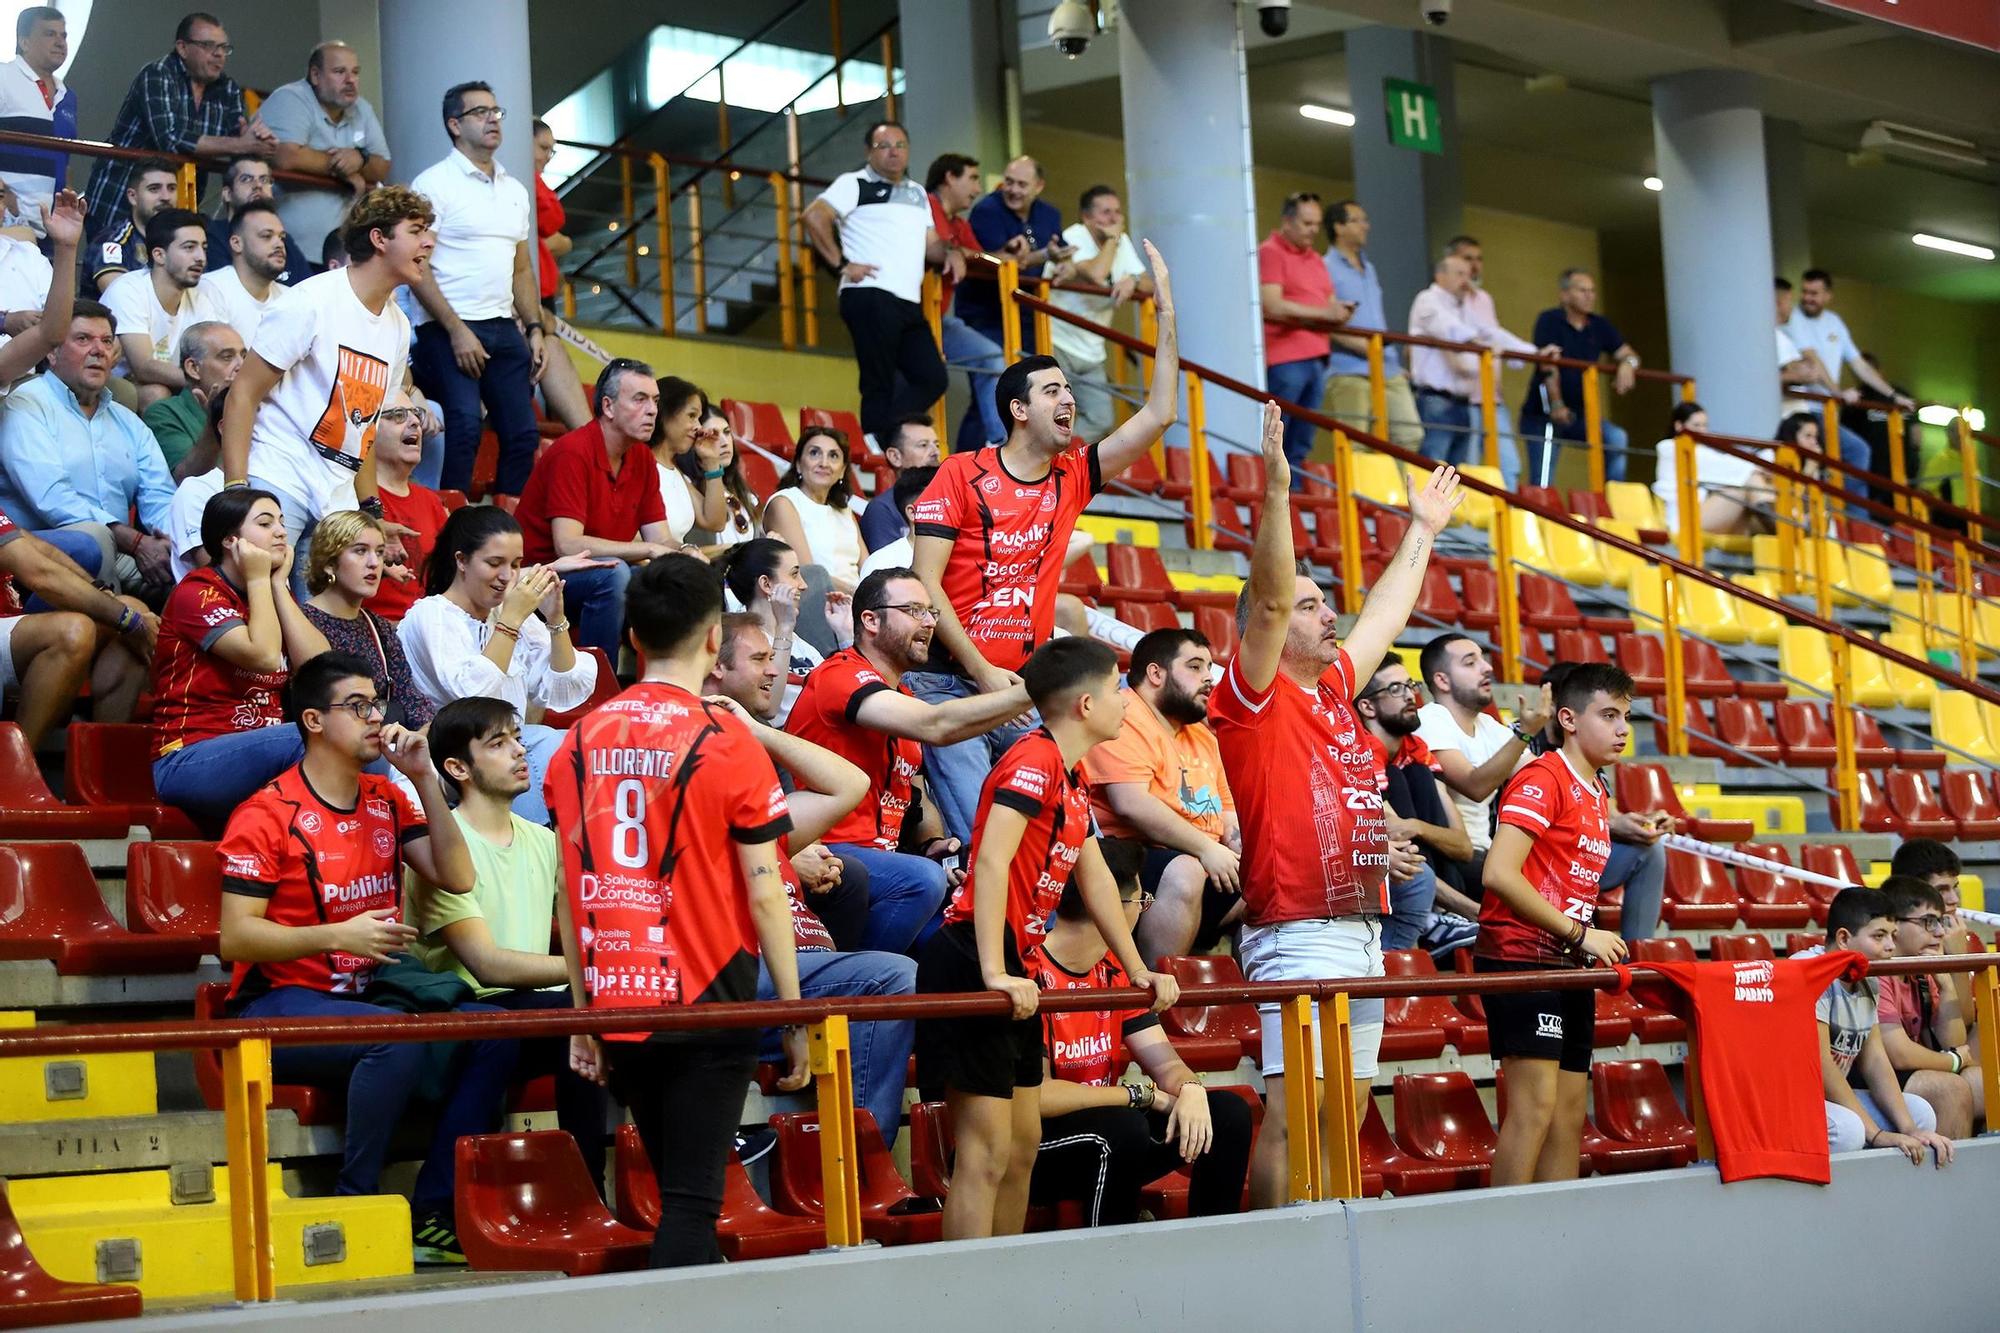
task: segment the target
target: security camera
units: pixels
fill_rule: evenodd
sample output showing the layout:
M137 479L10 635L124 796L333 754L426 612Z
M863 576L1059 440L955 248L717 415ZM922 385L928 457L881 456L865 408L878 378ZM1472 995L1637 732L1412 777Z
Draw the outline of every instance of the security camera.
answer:
M1261 31L1268 37L1275 38L1284 36L1289 28L1292 0L1256 0Z
M1098 31L1095 17L1089 5L1080 0L1061 0L1051 12L1048 25L1048 34L1060 53L1072 60L1084 53L1090 41Z
M1426 23L1431 26L1444 26L1448 21L1452 12L1452 0L1418 0L1421 14Z

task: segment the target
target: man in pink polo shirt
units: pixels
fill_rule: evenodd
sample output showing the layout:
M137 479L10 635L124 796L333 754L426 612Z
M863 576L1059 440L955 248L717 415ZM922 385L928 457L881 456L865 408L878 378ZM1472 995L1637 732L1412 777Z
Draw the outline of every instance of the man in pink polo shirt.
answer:
M1284 200L1280 224L1258 248L1259 285L1269 392L1283 401L1318 410L1328 374L1330 347L1327 326L1344 323L1352 314L1353 304L1336 299L1332 280L1315 245L1323 224L1323 203L1315 193L1295 193ZM1294 490L1302 485L1301 467L1311 451L1316 429L1310 422L1287 413L1282 446L1292 467Z

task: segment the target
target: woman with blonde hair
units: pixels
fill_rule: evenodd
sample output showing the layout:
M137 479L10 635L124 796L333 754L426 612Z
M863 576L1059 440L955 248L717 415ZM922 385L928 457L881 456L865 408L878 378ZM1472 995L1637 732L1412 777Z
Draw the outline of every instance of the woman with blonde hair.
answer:
M437 707L416 686L394 625L363 606L376 594L386 573L384 532L377 520L357 510L340 510L325 515L315 529L310 544L306 583L312 595L302 609L308 621L324 635L331 649L377 665L373 683L388 709L385 719L415 730L427 726Z

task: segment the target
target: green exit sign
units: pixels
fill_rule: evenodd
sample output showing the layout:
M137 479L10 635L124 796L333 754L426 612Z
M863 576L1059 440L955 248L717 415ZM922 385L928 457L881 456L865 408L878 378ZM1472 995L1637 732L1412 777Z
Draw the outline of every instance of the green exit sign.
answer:
M1435 91L1428 86L1397 79L1385 79L1384 88L1389 137L1392 145L1430 154L1442 154L1442 130Z

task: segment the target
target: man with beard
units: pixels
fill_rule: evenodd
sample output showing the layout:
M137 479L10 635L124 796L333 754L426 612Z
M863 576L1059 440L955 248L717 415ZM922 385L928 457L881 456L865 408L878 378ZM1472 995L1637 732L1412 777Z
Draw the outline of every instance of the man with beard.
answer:
M258 156L239 156L226 162L221 212L207 221L208 269L215 273L229 267L232 252L231 239L236 233L236 218L253 205L275 206L275 185L270 164ZM305 252L297 247L288 247L289 253L280 257L277 280L285 285L301 282L315 273Z
M147 224L146 243L151 262L147 268L126 273L105 287L102 301L115 318L118 339L133 384L137 387L139 411L185 387L185 376L172 359L182 329L193 322L222 317L199 286L207 264L204 221L198 212L176 208L159 211Z
M1422 650L1419 666L1433 701L1420 707L1418 734L1436 758L1457 805L1475 854L1464 879L1468 887L1480 884L1484 855L1491 846L1493 831L1492 798L1529 753L1529 746L1550 720L1545 700L1524 696L1522 716L1509 728L1484 711L1492 705L1494 670L1481 644L1459 632L1448 632L1431 640Z
M1392 912L1383 922L1383 946L1386 951L1415 948L1436 907L1475 922L1479 904L1464 892L1460 866L1473 858L1472 844L1456 805L1440 788L1442 768L1418 732L1421 691L1401 659L1390 657L1355 698L1356 712L1369 732L1384 767L1385 820L1390 836L1411 839L1427 863L1422 873L1391 883Z
M920 801L925 789L920 773L922 744L947 745L982 735L1029 710L1022 685L934 704L916 699L902 681L906 673L928 662L938 613L926 586L908 567L878 570L862 581L853 596L854 644L826 658L809 676L788 717L785 730L848 759L870 776L870 795L825 835L831 849L862 862L870 875L871 911L863 948L909 953L933 932L947 890L963 879L963 871L942 864L962 851L960 840L946 835L934 801ZM918 812L913 826L906 828L913 806Z
M289 247L286 229L275 207L264 200L240 206L230 224L226 251L227 263L206 272L200 283L201 293L218 312L218 317L232 327L246 344L252 342L265 315L285 300L290 290L283 285Z
M1209 951L1242 914L1240 867L1242 837L1215 735L1206 724L1214 658L1207 638L1194 630L1177 628L1151 631L1134 646L1125 689L1126 707L1119 736L1087 752L1083 765L1102 837L1134 841L1144 849L1139 882L1153 901L1134 926L1135 943L1150 966L1164 956Z

